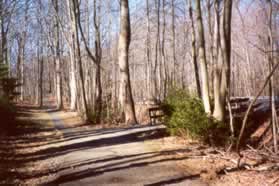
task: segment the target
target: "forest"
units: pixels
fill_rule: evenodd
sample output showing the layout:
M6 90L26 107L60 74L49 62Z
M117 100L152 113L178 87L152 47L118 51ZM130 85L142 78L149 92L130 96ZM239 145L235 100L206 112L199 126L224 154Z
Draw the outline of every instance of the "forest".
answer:
M245 180L245 184L232 182L231 185L279 185L279 125L278 121L279 91L279 2L275 0L0 0L0 124L0 180L0 184L19 184L21 180L28 180L26 185L35 185L44 183L35 179L51 174L63 173L52 182L50 178L45 178L47 184L60 184L89 179L93 185L109 184L109 177L115 175L111 169L89 167L93 172L86 172L83 166L73 164L68 166L79 166L79 172L64 173L65 167L60 171L47 166L51 158L65 159L65 154L75 151L81 154L69 155L69 162L79 161L78 156L90 159L83 156L84 149L92 149L91 153L100 152L99 159L105 158L107 151L97 148L104 148L108 143L113 149L116 144L121 145L138 141L151 141L157 144L158 140L167 139L171 146L182 141L196 141L200 145L206 146L204 153L212 158L209 149L214 149L219 159L230 161L238 172L245 170L237 179L241 180L246 170L250 170L248 177L260 177L252 182ZM143 182L138 177L138 181L122 182L128 185L166 185L180 182ZM43 164L46 168L38 168L37 173L23 174L21 167L37 167L35 162ZM235 170L228 167L225 162L224 168L216 168L215 174L219 176ZM192 184L202 185L202 170L190 179ZM267 174L271 175L271 182L263 183L261 179L266 179ZM214 185L229 185L225 178L224 183L216 182L208 183ZM87 142L74 144L74 140L87 138ZM99 137L89 140L93 133L98 133ZM134 155L122 151L121 157ZM122 186L121 179L116 178L115 182ZM140 168L134 171L145 176ZM165 159L164 148L159 153ZM104 178L97 177L101 169ZM126 172L119 172L125 179ZM107 133L118 136L106 137ZM174 160L179 151L175 149ZM82 185L91 185L85 180ZM136 148L144 148L142 143ZM251 164L249 158L256 162ZM59 136L65 141L58 140Z

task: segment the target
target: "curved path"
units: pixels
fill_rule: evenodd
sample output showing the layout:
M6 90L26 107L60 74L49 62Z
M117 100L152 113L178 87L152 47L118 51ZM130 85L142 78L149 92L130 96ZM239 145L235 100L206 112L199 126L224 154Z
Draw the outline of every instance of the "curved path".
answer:
M162 152L148 140L161 137L164 132L164 127L160 125L156 126L135 127L129 128L105 129L95 129L89 126L83 127L74 126L71 120L77 118L76 113L55 112L49 111L48 113L56 129L60 131L63 137L55 147L49 151L54 156L58 157L59 166L56 171L57 176L56 180L47 184L48 185L92 185L96 186L101 185L167 185L205 185L200 181L198 176L187 174L176 166L178 162L188 157L178 158L174 156L175 152L183 149Z

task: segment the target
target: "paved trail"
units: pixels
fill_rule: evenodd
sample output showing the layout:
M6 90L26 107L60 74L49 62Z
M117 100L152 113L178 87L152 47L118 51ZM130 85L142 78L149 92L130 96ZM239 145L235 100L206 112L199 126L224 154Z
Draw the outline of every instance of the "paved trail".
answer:
M47 112L56 129L60 131L63 137L51 152L59 159L59 165L56 171L57 179L47 185L92 185L96 186L101 185L181 185L204 185L199 179L194 176L187 174L176 166L182 159L170 155L173 151L164 152L160 152L157 147L148 142L148 139L158 138L164 130L164 126L154 126L111 129L93 129L89 127L69 127L67 117L76 117L74 113L53 112Z

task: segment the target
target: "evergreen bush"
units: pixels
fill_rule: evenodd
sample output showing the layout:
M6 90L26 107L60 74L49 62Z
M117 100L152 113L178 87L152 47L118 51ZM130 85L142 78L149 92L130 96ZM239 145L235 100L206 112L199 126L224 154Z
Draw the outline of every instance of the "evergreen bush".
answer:
M213 136L216 131L221 125L218 126L218 123L217 123L205 113L202 102L196 95L192 94L187 91L179 89L173 88L169 93L163 103L163 109L165 113L165 122L168 130L171 135L182 135L182 136L186 134L191 136L191 137L205 140L209 140Z

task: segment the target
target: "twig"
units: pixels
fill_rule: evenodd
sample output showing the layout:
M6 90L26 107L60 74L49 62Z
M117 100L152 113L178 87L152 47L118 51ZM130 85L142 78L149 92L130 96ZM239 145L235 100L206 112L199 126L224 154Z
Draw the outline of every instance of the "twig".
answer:
M279 169L279 163L276 163L272 164L259 167L253 170L260 171L267 171L272 170Z
M258 150L257 150L248 144L246 146L251 150L254 152L257 152L258 154Z
M266 146L264 143L264 149L268 151L270 154L275 155L275 153L272 153L274 152L267 147Z

